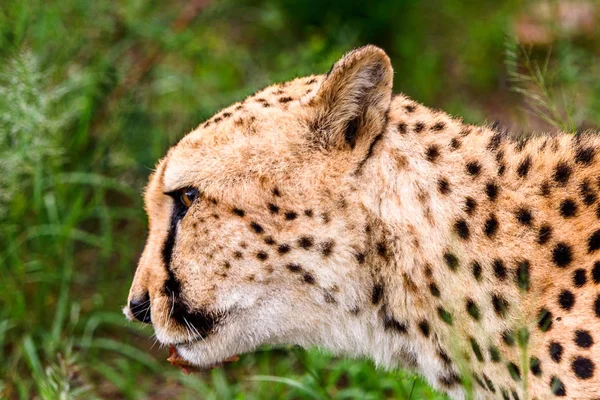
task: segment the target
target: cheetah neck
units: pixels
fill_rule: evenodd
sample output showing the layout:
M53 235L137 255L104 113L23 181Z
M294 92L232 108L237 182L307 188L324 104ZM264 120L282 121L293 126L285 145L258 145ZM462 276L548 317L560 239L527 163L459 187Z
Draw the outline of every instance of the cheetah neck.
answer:
M600 246L598 178L600 171L597 161L600 139L592 135L577 137L561 134L518 141L506 139L493 129L469 126L445 114L428 109L398 95L390 112L390 124L380 145L370 161L365 164L364 204L383 227L380 234L390 250L385 261L378 260L374 268L384 287L380 308L381 328L403 326L403 332L395 332L388 351L410 356L416 368L435 386L458 398L465 398L465 388L460 377L470 377L476 398L492 396L506 398L548 398L552 395L586 399L590 393L600 393L599 381L594 381L598 357L588 351L593 341L592 328L600 319L600 296L597 291L600 280Z
M482 323L483 311L476 301L469 302L471 297L479 299L481 288L473 286L474 279L488 279L474 254L483 246L468 218L477 208L491 211L495 207L484 192L487 186L493 198L499 165L495 152L490 152L489 147L498 145L501 136L491 129L467 126L443 113L437 113L416 104L414 110L403 105L410 101L400 96L394 100L389 126L378 152L365 171L365 176L377 177L366 185L371 212L383 223L385 239L391 252L390 260L380 268L381 281L385 284L382 317L398 321L408 328L396 340L393 351L400 356L410 358L408 364L414 366L435 386L460 398L463 389L458 384L462 365L478 361L466 355L475 331L478 338L492 336L497 328L488 329L489 325ZM479 352L487 351L482 345L475 344ZM463 320L462 314L467 314L473 321ZM406 359L398 361L406 365Z

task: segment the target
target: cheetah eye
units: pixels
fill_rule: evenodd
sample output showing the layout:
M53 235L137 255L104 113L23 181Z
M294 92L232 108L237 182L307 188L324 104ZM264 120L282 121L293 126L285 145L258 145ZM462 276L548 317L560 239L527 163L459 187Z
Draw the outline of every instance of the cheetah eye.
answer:
M179 200L183 206L184 205L187 208L191 207L191 206L195 200L198 196L198 190L194 188L187 188L181 190L179 196Z

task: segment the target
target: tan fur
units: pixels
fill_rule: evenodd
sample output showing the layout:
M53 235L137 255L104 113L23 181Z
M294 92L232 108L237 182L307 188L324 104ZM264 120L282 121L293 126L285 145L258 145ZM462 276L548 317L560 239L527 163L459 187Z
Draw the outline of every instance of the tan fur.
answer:
M149 237L131 288L130 301L150 295L152 324L161 343L176 344L181 356L203 367L265 344L293 344L322 347L339 354L369 357L381 366L413 368L434 386L460 400L467 395L460 378L472 377L475 398L546 398L600 399L600 281L599 222L600 140L592 136L537 137L520 144L489 128L472 126L399 95L391 98L392 70L388 57L380 49L368 46L347 54L327 75L302 78L270 87L224 110L186 136L160 161L144 195L150 222ZM175 241L168 267L162 259L175 200L163 193L189 187L202 192L173 230ZM200 337L195 329L170 318L176 296L190 314L199 310L219 317L217 324ZM169 268L181 285L181 292L164 291ZM548 226L552 232L541 236L541 227ZM561 358L556 357L557 343L562 347ZM529 363L537 358L540 372Z

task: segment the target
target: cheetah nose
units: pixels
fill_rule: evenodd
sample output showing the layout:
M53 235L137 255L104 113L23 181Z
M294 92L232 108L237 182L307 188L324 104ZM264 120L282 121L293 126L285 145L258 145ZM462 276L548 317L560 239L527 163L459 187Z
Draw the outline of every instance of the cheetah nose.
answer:
M151 321L150 299L149 294L146 292L142 298L134 298L130 300L129 304L129 308L134 318L140 322L149 324L152 320Z

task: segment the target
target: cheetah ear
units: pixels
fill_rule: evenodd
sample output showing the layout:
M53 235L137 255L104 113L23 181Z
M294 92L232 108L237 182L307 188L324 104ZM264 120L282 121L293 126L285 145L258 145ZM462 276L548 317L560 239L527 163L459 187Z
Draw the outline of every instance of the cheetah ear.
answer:
M311 126L315 136L314 140L327 148L359 148L368 147L374 138L382 132L387 122L387 115L391 102L393 78L393 71L390 60L383 50L372 45L368 45L346 54L342 59L335 63L318 90L313 100L318 110Z

